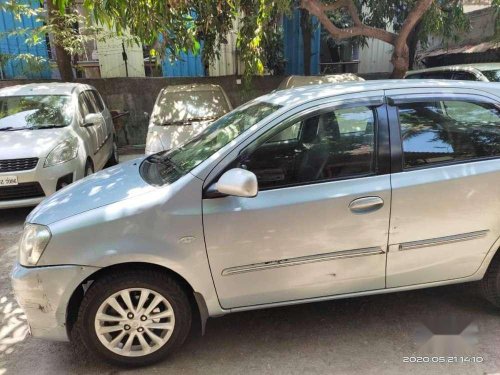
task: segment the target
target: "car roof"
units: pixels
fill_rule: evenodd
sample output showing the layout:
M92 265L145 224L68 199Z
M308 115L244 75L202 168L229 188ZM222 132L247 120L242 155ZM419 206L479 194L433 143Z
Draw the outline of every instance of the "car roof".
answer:
M181 85L171 85L164 87L163 92L165 93L184 92L207 91L216 91L220 90L224 91L220 85L212 84L183 84Z
M28 84L11 86L0 89L0 96L8 96L31 95L71 95L75 89L80 89L80 91L86 89L92 89L92 87L88 85L80 83L73 83L51 82L42 82L40 83L32 83Z
M364 79L352 73L344 73L342 74L325 75L311 76L303 76L293 75L284 79L278 87L279 90L284 89L302 86L318 84L332 83L341 82L360 81L364 81Z
M432 88L459 88L466 89L470 88L479 89L490 92L491 90L500 91L500 84L488 82L441 80L423 79L403 80L405 79L389 80L377 80L357 82L347 82L306 86L283 90L276 91L258 98L255 100L288 107L294 107L300 104L315 100L347 94L353 94L371 91L397 89Z
M474 64L464 64L444 66L429 68L425 69L415 70L407 72L406 76L427 72L453 71L465 70L468 71L476 70L483 71L500 69L500 63L478 63Z

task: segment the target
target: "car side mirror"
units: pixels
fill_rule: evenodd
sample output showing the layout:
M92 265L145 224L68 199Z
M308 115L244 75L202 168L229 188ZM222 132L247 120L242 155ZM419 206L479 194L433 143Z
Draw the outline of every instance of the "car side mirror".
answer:
M243 197L255 197L258 193L258 182L255 174L247 170L239 168L234 168L227 171L221 176L217 182L210 187L208 196L214 197L224 195Z
M88 127L96 125L100 120L100 115L95 113L90 113L92 114L87 114L84 119L83 124L84 127Z

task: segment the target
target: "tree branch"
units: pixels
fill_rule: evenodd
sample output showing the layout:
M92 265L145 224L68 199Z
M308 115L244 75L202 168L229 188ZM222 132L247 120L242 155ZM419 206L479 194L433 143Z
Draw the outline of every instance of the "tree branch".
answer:
M337 10L341 9L345 9L353 21L355 26L361 26L362 24L356 6L352 0L339 0L334 3L330 4L322 4L322 8L324 12Z
M326 5L318 0L301 0L300 7L309 11L310 14L316 16L321 23L334 39L344 39L351 38L355 36L364 36L381 40L387 43L394 45L397 35L382 29L375 28L361 24L357 10L352 0L339 0L332 4ZM342 8L346 8L351 17L355 26L348 28L342 29L335 26L324 12L341 9ZM428 2L433 0L424 0Z
M402 26L397 39L395 43L395 47L401 47L401 44L406 44L408 37L416 25L421 19L425 12L429 9L433 2L433 0L419 0L415 6L410 12L406 18Z

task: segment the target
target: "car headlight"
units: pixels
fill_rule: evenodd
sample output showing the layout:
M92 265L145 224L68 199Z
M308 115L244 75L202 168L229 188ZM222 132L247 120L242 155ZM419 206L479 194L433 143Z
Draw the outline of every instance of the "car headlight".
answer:
M151 133L153 134L148 134L146 148L145 152L147 156L148 155L160 152L164 150L164 148L160 138L156 133Z
M60 143L50 152L45 161L44 167L47 167L63 163L73 159L77 156L78 152L78 139L73 137L68 139L67 139Z
M38 262L42 254L49 242L51 237L50 230L46 226L35 224L26 224L24 229L19 248L19 261L22 266L35 266Z

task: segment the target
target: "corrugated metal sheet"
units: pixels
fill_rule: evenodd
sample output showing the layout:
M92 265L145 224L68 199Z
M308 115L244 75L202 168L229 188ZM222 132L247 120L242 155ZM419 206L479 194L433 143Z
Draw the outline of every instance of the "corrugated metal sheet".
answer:
M304 52L300 22L300 12L297 8L293 13L291 17L284 17L283 23L284 35L284 50L285 58L287 61L285 70L288 75L304 75L304 65L303 50ZM311 44L311 74L319 74L320 70L320 55L321 29L318 20L314 16L312 21L314 27Z
M205 76L204 68L202 62L201 57L201 53L197 55L190 53L186 53L182 52L180 55L178 60L170 62L168 53L162 64L163 76L168 77L196 77Z
M28 53L33 55L42 57L48 59L47 45L43 43L34 46L30 46L25 43L26 36L4 36L0 38L0 54L16 55ZM28 67L24 62L11 58L3 69L4 78L13 78L24 77L33 79L42 78L51 78L51 73L50 66L48 60L44 65L42 71L30 71ZM20 28L34 28L40 26L36 21L34 17L27 17L23 16L20 21L16 20L12 14L7 12L2 11L0 14L0 33L8 32ZM18 0L18 3L30 4L35 9L40 5L39 1L33 0Z
M226 35L227 44L221 44L220 53L220 57L215 59L209 66L209 76L220 76L240 74L244 73L244 66L241 61L236 57L237 45L237 31L232 31ZM239 26L239 20L235 19L233 23L233 30L238 30Z
M367 42L367 46L361 48L359 54L359 58L358 73L362 74L371 73L381 73L392 72L393 67L390 61L393 48L390 44L374 39L369 39Z
M109 38L104 41L97 40L97 48L100 71L101 78L122 77L126 77L126 69L122 54L123 50L122 43L122 38ZM124 43L125 50L127 54L127 59L128 77L144 77L145 73L142 46L132 43L133 44Z

